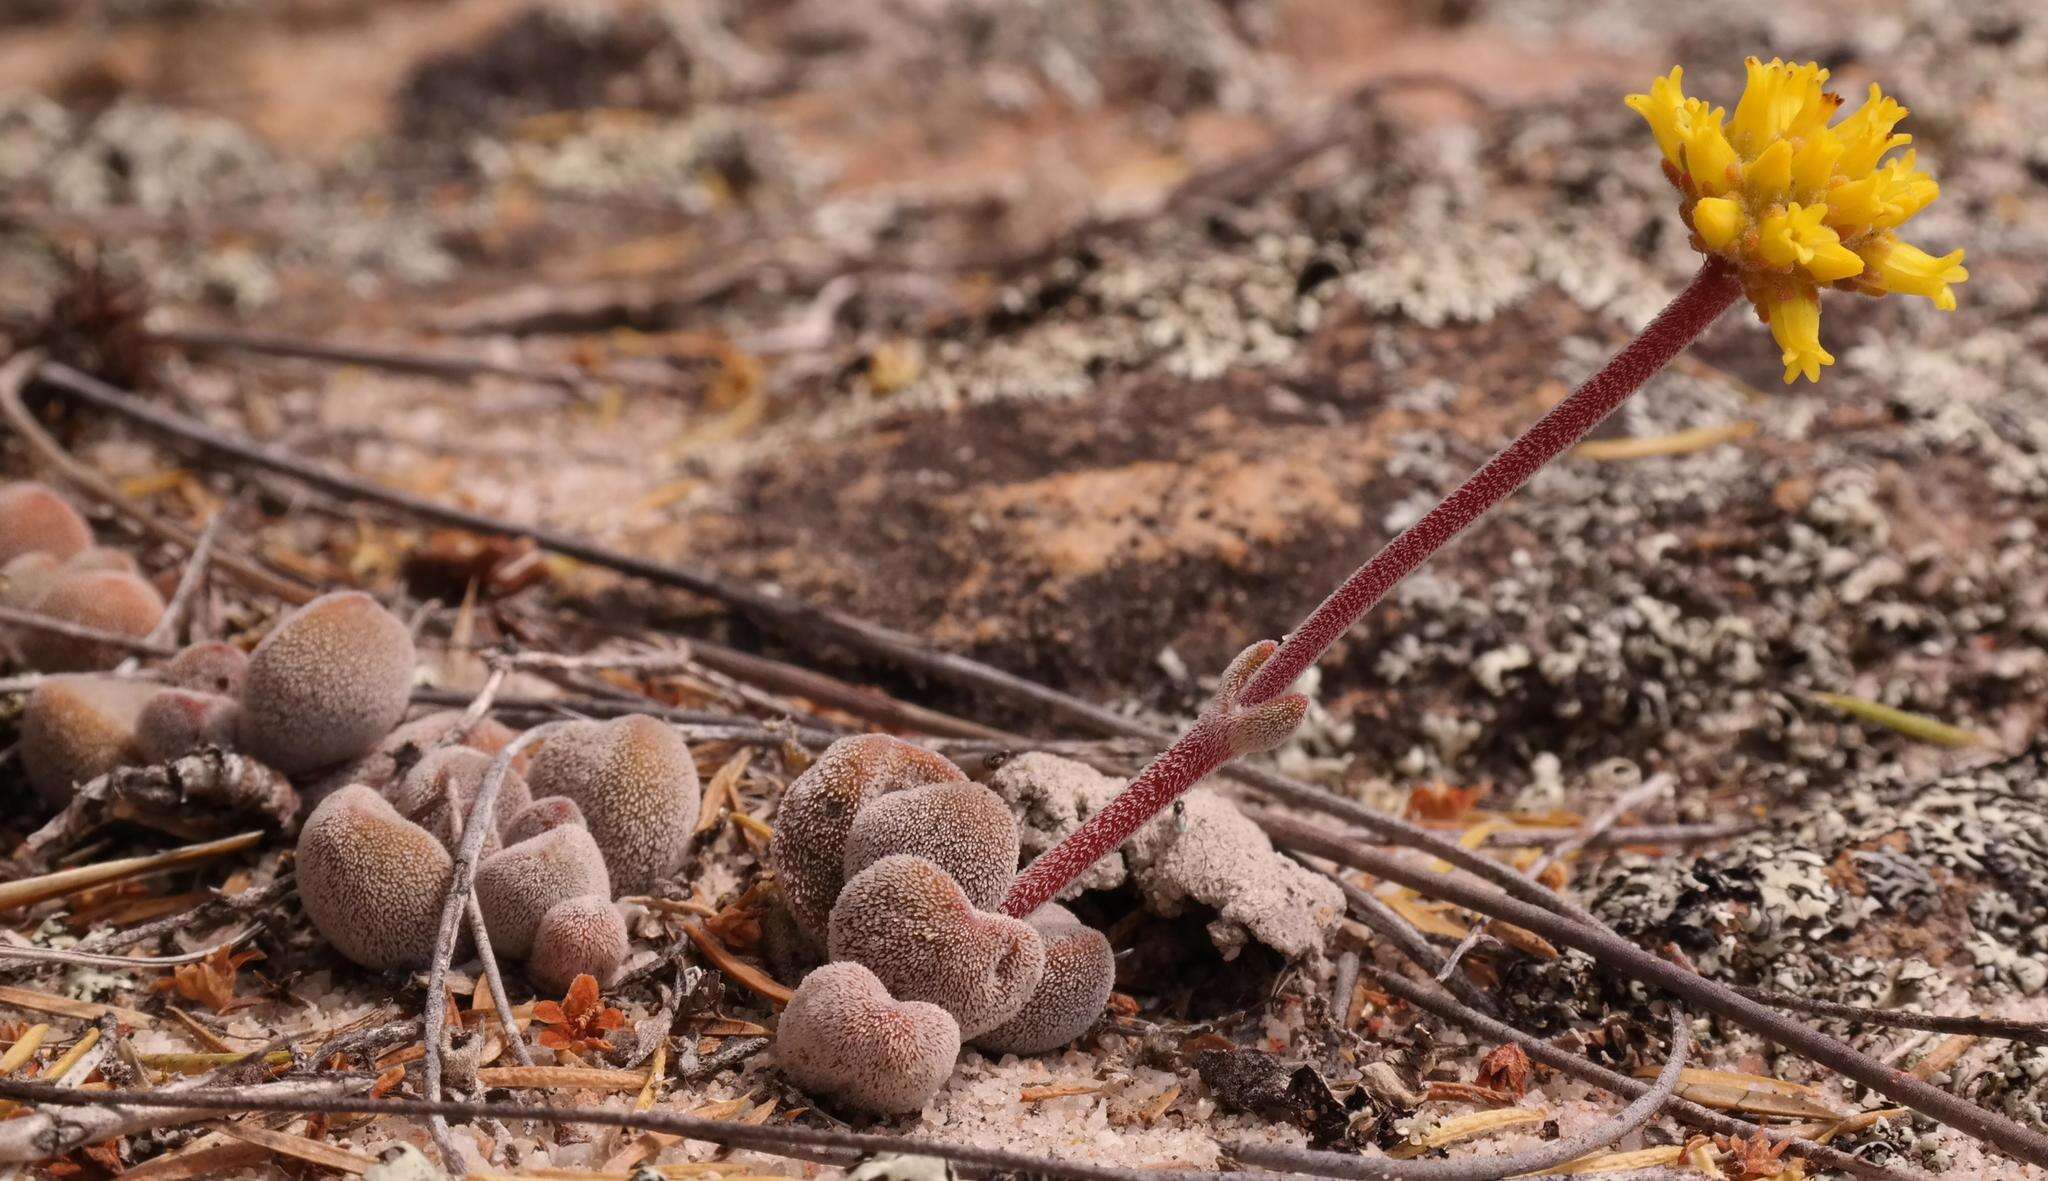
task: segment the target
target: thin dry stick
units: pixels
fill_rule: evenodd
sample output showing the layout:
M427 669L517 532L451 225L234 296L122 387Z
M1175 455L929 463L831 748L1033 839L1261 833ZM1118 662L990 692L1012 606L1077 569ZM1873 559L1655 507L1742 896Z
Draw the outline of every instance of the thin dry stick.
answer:
M175 646L194 597L206 581L206 573L216 538L226 516L226 511L217 511L210 518L198 536L171 599L159 621L148 637L152 642Z
M1584 841L1582 849L1607 849L1640 846L1700 844L1729 839L1758 831L1762 826L1754 821L1728 821L1719 823L1624 826L1611 827ZM1544 848L1576 841L1583 835L1584 829L1561 829L1549 831L1514 830L1493 832L1484 843L1486 847Z
M140 655L162 657L174 654L175 650L155 639L114 632L30 611L0 605L0 623L117 648Z
M256 934L261 928L261 924L253 924L203 950L158 957L126 956L64 949L15 945L0 943L0 960L15 960L32 963L54 963L84 966L127 968L164 968L199 962L220 951L234 947Z
M261 1110L267 1101L294 1104L289 1110L319 1111L327 1103L345 1101L345 1092L367 1089L373 1080L330 1077L279 1082L238 1089L227 1096L215 1091L182 1090L176 1084L156 1091L92 1091L0 1078L0 1089L32 1088L37 1094L29 1101L87 1108L77 1113L31 1112L0 1123L0 1162L24 1164L55 1159L75 1149L147 1129L194 1122L209 1112L224 1109L217 1101L225 1097L237 1100L236 1109Z
M2037 1046L2048 1046L2048 1022L2043 1022L1980 1016L1943 1016L1898 1009L1855 1006L1740 985L1730 985L1734 991L1751 1000L1775 1007L1843 1021L2014 1041Z
M1672 776L1659 774L1618 797L1609 807L1566 840L1551 848L1525 872L1530 879L1540 879L1551 866L1571 856L1618 821L1626 813L1666 793L1672 785ZM1475 924L1470 933L1454 948L1436 974L1438 981L1445 981L1454 973L1459 962L1484 936L1484 924Z
M151 333L157 341L194 350L229 350L261 355L367 367L463 382L476 376L497 376L575 391L591 383L637 385L668 389L670 381L627 374L590 374L573 367L504 364L453 353L340 343L222 329L175 329Z
M396 1099L370 1099L342 1096L309 1099L263 1093L263 1087L232 1091L181 1092L108 1090L86 1091L15 1079L0 1079L0 1097L26 1103L112 1108L139 1107L202 1111L346 1114L502 1120L558 1120L671 1135L784 1156L795 1155L794 1149L841 1150L869 1155L883 1153L938 1157L966 1165L1021 1174L1072 1178L1076 1181L1157 1181L1158 1170L1105 1167L1028 1154L919 1138L789 1126L771 1127L651 1111ZM1269 1174L1174 1170L1173 1181L1276 1181ZM63 1127L62 1121L39 1113L25 1118L47 1121L44 1126ZM52 1156L77 1145L64 1142ZM0 1125L0 1137L18 1121Z
M476 892L473 887L468 893L466 909L472 934L494 1008L506 1043L522 1066L534 1066L534 1061L516 1023ZM503 679L505 669L495 669L471 709L477 716L474 720L467 715L443 737L444 744L461 740L488 709L489 699ZM450 798L447 811L453 840L461 840L464 820Z
M1290 853L1295 859L1328 876L1344 893L1353 911L1365 925L1384 938L1404 957L1420 969L1443 982L1465 1003L1484 1012L1493 1013L1498 1011L1493 1001L1462 975L1442 976L1443 958L1415 927L1374 894L1313 863L1299 853Z
M1637 1131L1655 1117L1674 1094L1690 1052L1691 1028L1684 1007L1673 1007L1670 1055L1652 1086L1613 1118L1581 1133L1521 1153L1504 1156L1426 1160L1399 1160L1383 1157L1369 1158L1271 1145L1238 1144L1230 1147L1231 1154L1246 1163L1273 1169L1296 1169L1328 1176L1352 1178L1362 1181L1489 1181L1541 1172L1591 1153Z
M88 492L151 535L189 551L197 545L196 537L181 527L152 515L95 471L74 459L35 419L22 401L21 391L30 374L43 362L37 350L26 350L13 356L0 370L0 412L42 462L55 470L68 482ZM247 558L224 552L217 555L214 562L252 590L278 597L295 606L308 602L318 593L303 584L275 574Z
M0 912L45 901L82 890L211 859L248 849L262 842L264 833L251 831L212 841L202 842L158 853L120 859L66 869L0 885Z
M466 903L473 903L475 870L489 825L493 824L495 802L515 758L527 748L558 732L563 723L550 723L531 728L512 740L494 756L479 786L468 813L442 909L433 957L430 963L422 1025L424 1034L423 1091L428 1100L440 1100L442 1080L442 1044L446 1006L446 980ZM436 1140L451 1171L462 1167L449 1136L445 1117L429 1116ZM509 1016L509 1005L500 1010Z
M1363 970L1385 991L1444 1020L1470 1028L1485 1037L1518 1045L1537 1061L1581 1081L1619 1095L1635 1097L1649 1090L1645 1082L1613 1071L1465 1006L1443 991L1367 965ZM1921 1177L1881 1166L1827 1146L1718 1112L1681 1098L1673 1098L1666 1107L1676 1118L1709 1132L1741 1139L1762 1135L1819 1166L1860 1176L1873 1181L1926 1181Z
M73 951L109 952L132 946L174 931L189 930L216 911L224 910L235 914L246 914L269 907L286 897L295 887L295 878L288 872L264 886L234 895L223 895L207 899L190 909L124 930L108 930L86 936L75 945Z
M1603 926L1586 924L1510 897L1457 874L1439 874L1417 869L1398 857L1326 833L1292 817L1261 809L1252 811L1253 818L1278 844L1327 857L1453 904L1512 923L1558 943L1581 950L1608 969L1666 990L1695 1006L1715 1013L1926 1115L1996 1147L2025 1162L2048 1167L2048 1137L1886 1066L1818 1029L1792 1021L1718 983L1652 955Z

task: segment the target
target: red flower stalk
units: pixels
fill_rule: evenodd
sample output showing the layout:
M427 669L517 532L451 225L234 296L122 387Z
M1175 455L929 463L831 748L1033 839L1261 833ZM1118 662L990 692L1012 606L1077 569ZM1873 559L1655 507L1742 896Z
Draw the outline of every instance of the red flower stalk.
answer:
M1688 286L1634 339L1607 364L1359 568L1278 645L1254 645L1233 663L1216 698L1189 731L1148 765L1113 801L1020 873L1003 904L1004 913L1020 917L1031 913L1206 775L1237 756L1278 745L1307 702L1283 692L1388 591L1601 422L1708 327L1743 293L1739 277L1727 263L1711 257Z

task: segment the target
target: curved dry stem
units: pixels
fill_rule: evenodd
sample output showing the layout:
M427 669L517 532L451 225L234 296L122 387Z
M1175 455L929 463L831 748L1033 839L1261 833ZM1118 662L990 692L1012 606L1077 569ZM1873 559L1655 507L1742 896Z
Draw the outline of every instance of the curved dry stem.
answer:
M786 1126L774 1127L656 1112L586 1108L547 1108L532 1105L341 1097L310 1099L252 1093L253 1089L189 1092L88 1091L0 1077L0 1097L19 1102L118 1109L132 1107L237 1113L270 1112L405 1116L441 1119L556 1120L667 1134L806 1160L800 1149L933 1156L982 1169L1092 1181L1157 1181L1158 1170L1098 1166L1017 1152L917 1138ZM1174 1181L1275 1181L1269 1174L1175 1170ZM38 1112L27 1118L57 1121Z
M1592 840L1616 824L1625 813L1670 791L1674 779L1668 774L1658 774L1619 796L1599 815L1547 851L1524 872L1527 878L1540 879L1551 866L1572 856ZM1484 926L1476 923L1472 930L1445 958L1435 977L1440 983L1451 978L1463 957L1473 949L1484 935Z
M516 757L525 749L546 738L566 723L547 723L528 730L513 739L492 759L466 817L444 902L429 971L422 1019L424 1044L423 1091L429 1101L440 1099L443 1073L442 1046L445 1031L446 980L466 905L474 905L474 876L488 827L493 822L495 801ZM437 1114L428 1113L439 1146L451 1171L463 1167L448 1136L445 1118ZM510 1020L509 1005L501 1008L501 1019Z
M1644 951L1603 925L1567 918L1480 885L1459 874L1438 874L1415 868L1399 858L1315 828L1294 818L1262 810L1251 810L1252 817L1279 844L1332 859L1453 904L1520 926L1558 944L1580 949L1609 970L1664 989L1695 1006L1713 1012L1919 1112L2028 1163L2048 1167L2048 1137L2001 1116L1883 1064L1822 1031L1788 1019L1718 983Z
M1527 1052L1531 1058L1579 1080L1619 1095L1639 1096L1649 1088L1643 1081L1618 1073L1479 1012L1437 989L1367 965L1363 970L1386 992L1442 1019L1459 1024L1493 1040L1514 1043ZM1875 1181L1925 1181L1924 1177L1865 1161L1840 1150L1714 1111L1682 1098L1671 1099L1666 1108L1678 1119L1708 1132L1745 1139L1761 1135L1819 1166Z
M204 949L162 957L129 956L65 949L0 944L0 960L13 960L28 963L51 963L81 966L127 968L167 968L200 962L219 951L231 949L252 937L262 929L262 924L252 924Z
M1294 1169L1364 1181L1490 1181L1541 1172L1591 1153L1635 1132L1650 1121L1673 1097L1691 1049L1691 1030L1686 1010L1681 1006L1673 1009L1670 1053L1654 1084L1613 1118L1576 1135L1517 1154L1483 1158L1453 1158L1434 1160L1398 1160L1382 1157L1370 1158L1272 1145L1232 1145L1229 1151L1246 1163L1274 1169Z
M194 598L206 580L206 574L219 531L227 515L226 510L218 510L210 517L198 536L172 595L159 621L148 637L150 641L175 647Z

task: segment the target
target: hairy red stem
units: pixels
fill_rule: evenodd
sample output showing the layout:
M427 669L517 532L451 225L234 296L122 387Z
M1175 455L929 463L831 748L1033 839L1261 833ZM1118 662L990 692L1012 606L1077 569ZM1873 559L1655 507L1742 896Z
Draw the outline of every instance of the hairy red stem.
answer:
M1658 316L1608 363L1357 570L1310 614L1257 670L1239 696L1238 705L1250 707L1279 696L1388 591L1569 447L1574 445L1712 324L1742 293L1736 274L1724 264L1711 259ZM1003 905L1004 913L1021 917L1036 909L1202 778L1230 760L1233 752L1224 733L1206 717L1149 764L1112 802L1020 873Z

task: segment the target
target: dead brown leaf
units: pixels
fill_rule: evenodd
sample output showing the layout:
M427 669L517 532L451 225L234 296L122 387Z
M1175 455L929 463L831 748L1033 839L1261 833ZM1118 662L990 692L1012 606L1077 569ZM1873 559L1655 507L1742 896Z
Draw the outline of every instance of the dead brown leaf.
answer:
M1482 1086L1501 1090L1517 1098L1526 1093L1532 1069L1529 1057L1516 1043L1508 1042L1490 1052L1482 1062L1475 1081Z
M262 952L253 950L236 952L222 946L200 962L175 968L171 977L156 981L156 991L173 991L183 999L204 1005L216 1014L260 1003L259 997L237 997L236 992L239 969L246 964L264 958Z

